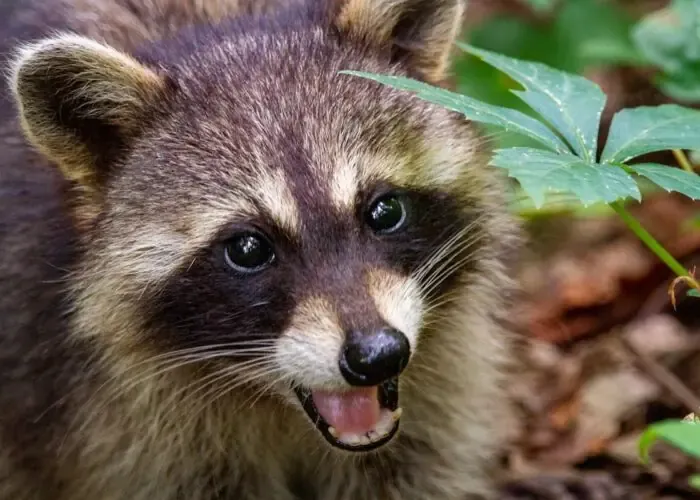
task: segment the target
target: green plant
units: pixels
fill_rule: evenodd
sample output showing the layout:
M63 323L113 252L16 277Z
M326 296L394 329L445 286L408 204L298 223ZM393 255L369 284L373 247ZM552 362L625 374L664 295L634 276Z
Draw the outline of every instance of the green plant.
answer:
M612 208L634 233L683 281L697 292L700 288L693 274L688 272L629 212L626 205L630 200L642 201L641 182L647 181L666 191L675 191L696 200L700 199L700 177L693 172L682 150L700 150L700 111L670 104L653 107L647 106L620 110L613 118L607 142L599 147L598 134L606 96L596 84L584 77L559 70L544 64L510 57L462 43L460 48L506 75L520 86L510 92L530 109L527 113L521 110L487 103L478 99L436 87L408 78L349 71L344 73L370 79L389 86L414 93L417 97L460 113L472 121L519 135L530 141L527 146L516 145L495 150L491 165L503 169L518 183L537 209L543 209L551 195L568 195L584 206L603 203ZM700 440L700 426L675 427L669 424L652 428L651 435L664 437L684 434L688 443ZM672 149L681 161L682 168L650 163L632 163L644 154Z
M639 22L632 32L632 37L639 51L646 61L662 71L655 79L655 83L662 92L679 101L692 102L700 102L700 2L696 0L673 0L670 6L651 14Z
M650 425L642 436L639 442L639 452L642 459L645 463L649 463L649 453L652 446L659 439L663 440L688 454L696 458L700 459L700 419L693 414L686 419L681 421L677 420L666 420ZM689 480L693 486L700 489L700 476L694 476Z
M680 102L695 103L700 102L700 2L696 0L673 0L668 6L649 14L630 27L627 36L619 37L607 41L595 38L585 41L581 47L581 53L586 55L591 61L605 62L639 67L650 66L659 70L658 74L654 76L653 82L661 92Z

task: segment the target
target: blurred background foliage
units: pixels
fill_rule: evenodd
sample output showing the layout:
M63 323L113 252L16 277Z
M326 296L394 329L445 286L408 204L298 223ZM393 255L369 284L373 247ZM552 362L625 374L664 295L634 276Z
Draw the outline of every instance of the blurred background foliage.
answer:
M462 40L472 45L516 58L541 62L562 70L583 75L598 83L608 95L608 105L604 114L601 135L605 137L611 114L623 108L672 102L700 109L700 0L470 0ZM529 114L534 114L524 103L510 92L517 84L481 60L462 52L457 54L453 70L453 84L458 92L490 103L514 108ZM514 185L514 209L527 218L546 216L553 212L570 211L579 215L608 213L608 207L604 205L580 208L565 195L552 195L543 210L535 210L527 198L521 195L518 186ZM494 148L531 144L530 139L485 127ZM671 155L655 161L674 164ZM697 158L700 154L691 152L691 158Z

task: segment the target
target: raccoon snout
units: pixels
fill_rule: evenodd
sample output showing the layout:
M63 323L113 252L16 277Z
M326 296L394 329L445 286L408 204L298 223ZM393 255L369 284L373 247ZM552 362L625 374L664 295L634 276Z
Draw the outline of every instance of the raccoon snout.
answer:
M406 336L401 332L392 328L384 328L372 333L353 331L348 334L339 360L340 370L347 382L354 386L375 386L399 375L407 366L411 352L410 344Z

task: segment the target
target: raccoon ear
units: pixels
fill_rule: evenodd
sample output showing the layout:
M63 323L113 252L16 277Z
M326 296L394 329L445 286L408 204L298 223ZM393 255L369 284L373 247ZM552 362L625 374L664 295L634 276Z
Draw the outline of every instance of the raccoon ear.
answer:
M342 0L340 9L335 18L335 25L342 31L370 42L381 44L391 43L397 56L407 58L412 67L430 82L440 82L446 75L451 49L459 33L467 0Z
M165 90L166 82L163 77L130 57L106 45L76 35L61 35L26 46L19 51L12 66L11 85L17 103L24 132L32 144L50 160L58 164L65 177L89 189L97 188L100 180L119 153L139 131L146 120L149 107Z

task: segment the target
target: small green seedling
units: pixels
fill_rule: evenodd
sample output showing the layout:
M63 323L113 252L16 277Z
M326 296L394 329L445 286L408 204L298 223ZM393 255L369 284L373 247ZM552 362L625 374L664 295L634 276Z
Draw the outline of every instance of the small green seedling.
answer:
M690 456L695 458L700 459L700 417L691 415L683 420L666 420L650 425L640 439L639 444L639 453L641 458L644 463L649 463L649 453L654 443L660 439L683 451ZM700 476L695 475L690 478L690 484L694 487L700 489Z

